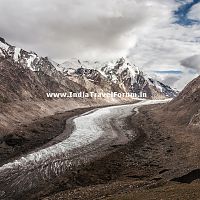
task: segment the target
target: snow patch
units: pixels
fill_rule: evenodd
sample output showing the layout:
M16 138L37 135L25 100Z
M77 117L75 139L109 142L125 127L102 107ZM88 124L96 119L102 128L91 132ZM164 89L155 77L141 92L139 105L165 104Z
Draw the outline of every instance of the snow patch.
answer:
M154 83L156 88L162 93L163 92L163 88L162 87L159 83L160 82L156 81Z
M67 74L70 75L74 75L76 71L75 69L70 68L66 70Z
M19 48L15 47L14 54L13 58L16 63L18 61L21 49L22 48Z
M33 61L38 57L34 54L30 54L30 56L27 60L26 58L27 66L27 67L33 71L38 71L36 68L36 66L32 65Z

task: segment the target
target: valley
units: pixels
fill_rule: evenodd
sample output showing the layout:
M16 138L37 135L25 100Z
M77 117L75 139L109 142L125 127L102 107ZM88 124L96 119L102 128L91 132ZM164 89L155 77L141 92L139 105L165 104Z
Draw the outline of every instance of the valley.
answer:
M199 76L185 87L180 93L176 90L143 72L126 58L120 58L106 62L93 61L82 61L78 59L69 59L63 63L59 64L47 57L41 57L36 54L8 44L5 39L0 38L0 151L1 155L0 164L0 198L7 200L41 199L46 200L69 199L122 199L198 199L199 193L199 140L199 93ZM47 96L47 94L79 94L68 98L58 98L58 96ZM100 99L93 96L86 97L80 94L97 94L121 94L114 96L102 95ZM125 93L146 94L140 98L121 95Z

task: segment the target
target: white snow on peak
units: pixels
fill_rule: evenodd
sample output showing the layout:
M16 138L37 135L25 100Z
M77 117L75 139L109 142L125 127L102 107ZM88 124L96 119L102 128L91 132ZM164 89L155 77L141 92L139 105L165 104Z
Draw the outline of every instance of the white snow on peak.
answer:
M72 59L66 59L68 60L63 63L59 65L63 68L63 72L67 70L65 69L72 68L77 69L78 68L82 66L82 65L80 60L75 58L70 58Z
M126 74L127 78L131 78L131 83L132 85L135 81L136 74L139 74L140 70L139 72L139 68L132 64L131 63L128 59L120 58L120 59L109 62L104 65L103 70L101 70L105 77L106 76L110 76L112 81L116 83L117 82L120 75L124 72L128 73Z
M29 54L29 58L26 59L27 65L27 67L33 71L39 71L35 68L37 67L32 64L33 62L37 57L37 55L33 54Z
M162 93L163 92L163 88L158 81L149 76L145 76L146 81L150 84L148 85L151 85L155 87ZM150 79L154 82L152 82L148 79Z
M163 92L163 89L159 82L155 80L154 83L156 88L161 92Z
M82 67L88 69L99 69L104 66L104 63L98 62L99 61L94 61L80 60L76 58L70 58L72 59L67 59L64 63L60 64L60 67L63 68L63 72L64 72L70 68L73 69L81 68Z
M66 71L68 75L74 75L76 71L76 70L72 68L68 68Z
M17 62L18 61L21 49L22 48L19 48L15 47L13 59L15 59L13 60Z
M82 67L88 69L95 69L99 71L105 78L106 76L107 78L108 74L112 75L112 81L116 83L118 80L118 75L119 75L126 70L128 71L128 76L131 77L132 82L134 82L136 73L139 73L139 69L134 65L131 65L131 62L127 59L122 58L120 59L115 59L109 62L89 61L83 61L76 58L67 59L67 60L61 64L58 64L53 61L52 62L52 63L56 68L59 71L63 73L63 72L67 72L71 76L74 72L75 71L71 69L77 69ZM117 71L115 69L116 65L117 65L121 62L122 64ZM116 72L112 73L114 69L115 71ZM104 68L104 70L100 70L103 68Z
M22 49L17 47L13 47L13 51L9 49L10 46L1 42L0 43L0 55L6 56L3 53L2 49L7 52L11 57L12 55L12 57L15 62L19 61L20 55ZM36 68L36 67L33 63L36 58L38 58L38 57L35 53L31 52L27 53L28 56L26 56L22 54L23 59L22 57L23 63L25 60L26 66L26 67L33 71L39 71Z

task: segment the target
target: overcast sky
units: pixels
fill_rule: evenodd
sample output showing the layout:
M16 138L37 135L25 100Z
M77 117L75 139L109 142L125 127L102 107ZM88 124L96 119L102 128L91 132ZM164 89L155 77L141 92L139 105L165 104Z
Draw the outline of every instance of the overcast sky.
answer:
M8 42L28 50L34 51L42 56L47 56L59 62L72 58L77 58L85 60L107 60L119 57L127 57L146 72L158 77L158 78L176 88L182 89L186 83L195 77L200 73L200 0L0 0L0 36L5 38Z

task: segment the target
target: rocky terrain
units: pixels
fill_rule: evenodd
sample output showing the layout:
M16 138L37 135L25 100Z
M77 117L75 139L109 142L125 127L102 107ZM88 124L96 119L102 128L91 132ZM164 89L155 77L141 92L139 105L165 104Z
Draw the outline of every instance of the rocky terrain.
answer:
M1 83L0 87L1 91L1 101L6 103L18 100L29 100L46 99L46 92L65 92L74 91L72 92L86 91L86 89L80 85L70 80L66 77L54 67L47 57L39 57L36 53L24 51L24 50L8 44L3 40L1 38L0 47L0 57Z

